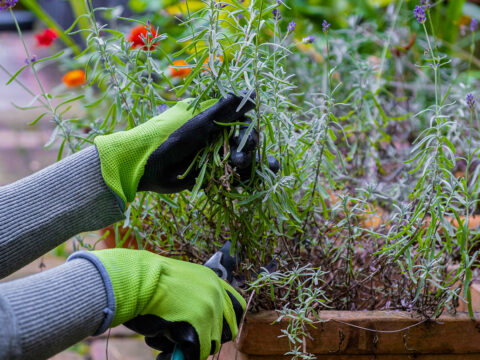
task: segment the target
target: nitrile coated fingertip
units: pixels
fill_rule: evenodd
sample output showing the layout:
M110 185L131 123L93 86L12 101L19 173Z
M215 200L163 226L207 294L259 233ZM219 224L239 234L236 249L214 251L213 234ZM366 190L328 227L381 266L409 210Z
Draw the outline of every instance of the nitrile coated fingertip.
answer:
M259 136L257 131L254 127L250 132L241 151L247 152L255 150L257 148L259 141ZM237 147L239 146L246 135L248 128L249 127L245 125L241 125L240 130L238 135L232 139L233 144ZM240 120L243 122L251 122L251 120L246 117Z
M251 100L255 100L256 98L256 93L257 92L253 91L251 93L250 92L251 90L242 90L238 93L240 93L240 96L244 97L246 96L250 93L250 97Z
M241 90L238 96L231 93L228 95L233 95L236 99L237 102L238 100L237 109L243 101L244 103L241 109L238 109L240 113L244 114L249 111L253 109L254 109L255 106L256 92L251 90ZM244 99L248 96L250 97L245 102Z
M238 152L234 149L232 149L230 157L230 163L235 167L239 169L245 169L251 166L252 160L252 154L250 151L249 153L243 152Z
M280 165L279 161L273 156L269 155L267 157L269 168L272 172L276 174L279 170L280 169Z

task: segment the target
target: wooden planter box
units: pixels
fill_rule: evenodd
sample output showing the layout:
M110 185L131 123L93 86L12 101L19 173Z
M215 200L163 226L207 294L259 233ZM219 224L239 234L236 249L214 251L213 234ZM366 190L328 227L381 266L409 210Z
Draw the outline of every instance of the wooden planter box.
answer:
M103 248L111 249L116 248L116 242L115 231L114 226L109 226L105 228L98 231L102 237L108 232L108 235L102 240ZM122 248L133 249L138 249L138 243L132 231L131 233L122 244ZM155 252L153 246L150 244L146 244L145 249L149 251ZM120 227L119 232L122 237L126 235L126 230Z
M315 354L318 360L342 360L346 359L361 360L432 359L461 360L480 359L480 322L472 321L466 313L460 312L455 315L443 315L436 321L428 321L418 324L422 319L412 317L410 313L395 311L320 311L319 316L326 321L319 323L315 329L310 329L311 339L306 340L306 351ZM282 336L281 330L286 328L287 321L273 324L277 318L276 312L265 312L247 316L242 333L235 343L231 342L223 345L219 359L224 360L290 360L292 356L283 356L290 350L287 338ZM361 328L373 329L380 332L366 330ZM480 313L476 313L476 318L480 318Z

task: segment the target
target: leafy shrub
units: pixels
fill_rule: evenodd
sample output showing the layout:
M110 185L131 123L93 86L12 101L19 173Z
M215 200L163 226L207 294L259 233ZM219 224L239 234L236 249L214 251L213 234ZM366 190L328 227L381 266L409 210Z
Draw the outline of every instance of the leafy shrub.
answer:
M207 0L172 4L168 9L179 14L176 27L173 20L142 21L120 17L120 9L93 9L91 2L67 34L82 33L86 49L72 58L73 47L46 59L31 61L28 66L33 72L44 60L55 61L63 70L84 69L87 81L68 84L74 88L57 90L55 106L51 94L42 93L36 101L47 110L36 122L49 115L56 126L48 145L60 144L59 158L91 144L95 136L133 127L148 120L181 98L194 97L193 106L206 99L246 90L245 102L253 91L258 95L247 133L257 129L261 139L255 172L250 182L239 187L237 172L228 165L229 137L237 135L237 126L201 152L192 166L201 169L194 191L171 195L143 193L126 209L127 220L114 228L119 246L132 233L141 248L149 244L162 254L169 254L201 263L229 238L243 258L237 279L251 299L251 310L274 309L292 322L285 334L292 343L292 358L312 358L303 352L302 343L318 309L400 309L419 313L425 317L437 317L445 310L454 311L460 299L470 301L470 284L474 276L478 252L478 234L471 225L477 221L479 125L474 96L467 93L477 85L479 61L475 58L476 22L437 38L439 15L448 13L450 22L460 21L462 1L419 6L399 0L382 9L362 0L359 13L338 20L333 27L326 20L313 26L308 20L291 17L313 9L304 0L299 3L261 0L220 2ZM276 156L282 164L278 175L268 170L268 155ZM74 102L84 111L77 117L70 118L67 111ZM465 31L463 48L452 44ZM99 22L100 13L108 25ZM307 17L319 20L312 12Z

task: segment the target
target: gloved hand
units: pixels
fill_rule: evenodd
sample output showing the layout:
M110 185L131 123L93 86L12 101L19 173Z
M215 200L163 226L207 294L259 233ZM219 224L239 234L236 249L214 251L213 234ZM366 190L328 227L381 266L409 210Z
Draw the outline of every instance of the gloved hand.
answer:
M187 110L190 100L181 101L171 108L143 124L128 131L123 131L104 136L98 136L95 141L100 157L102 175L106 183L125 204L133 200L137 191L153 191L161 193L170 193L193 188L198 172L194 168L184 179L178 179L178 175L185 173L199 151L216 135L222 131L225 127L216 123L229 123L247 120L243 115L254 107L253 101L247 101L240 111L236 111L243 98L229 93L229 96L219 99L209 100L202 103L197 111ZM250 151L258 142L258 135L254 138L256 133L252 132L247 142L249 145L236 156L232 156L231 163L235 167L239 161L243 170L252 164L252 156L242 156L244 152ZM273 170L278 170L278 162L271 157L268 161L274 161Z
M219 351L220 344L234 339L238 332L238 325L246 307L245 301L229 284L222 280L209 268L199 265L163 257L147 251L124 249L109 249L96 251L75 253L70 258L86 258L95 263L106 278L106 283L110 282L114 295L114 306L113 319L108 327L113 327L123 323L133 330L145 336L145 341L150 346L163 352L157 359L170 359L176 344L184 354L186 360L202 360Z
M239 135L230 139L230 163L234 168L242 181L249 179L252 172L253 160L254 155L257 163L261 162L256 151L259 141L259 136L256 128L253 128L248 137L241 151L237 151L248 130L248 125L252 121L245 116L240 120L243 124L239 126ZM270 155L267 155L268 168L275 173L277 173L280 167L279 161L274 157Z

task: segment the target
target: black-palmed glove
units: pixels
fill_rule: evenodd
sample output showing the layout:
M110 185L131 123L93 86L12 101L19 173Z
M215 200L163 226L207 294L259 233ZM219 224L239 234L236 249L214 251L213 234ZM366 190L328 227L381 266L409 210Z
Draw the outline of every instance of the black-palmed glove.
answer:
M240 120L243 124L239 128L239 132L238 136L232 137L230 141L231 154L229 159L231 164L239 175L241 180L243 181L249 178L252 172L252 167L254 163L259 163L260 161L257 149L259 142L259 136L256 128L253 128L240 151L237 150L240 146L247 133L251 120L245 116ZM269 169L275 173L277 173L280 167L278 160L275 157L268 155L267 158ZM254 157L257 161L253 161Z
M238 332L238 326L246 307L246 302L236 290L226 282L218 277L214 271L204 266L164 257L145 251L126 249L110 249L90 252L76 252L69 259L84 258L95 264L100 271L107 287L109 309L107 317L99 332L105 331L107 327L113 327L122 324L145 336L145 341L150 346L163 352L156 358L170 360L175 346L182 352L186 360L205 360L211 354L218 352L221 343L233 340Z
M254 107L254 95L237 111L244 97L230 94L225 97L202 102L196 112L189 108L192 100L181 101L171 108L141 125L128 131L123 131L104 136L99 136L94 140L100 156L102 175L106 183L124 203L132 201L137 191L153 191L161 193L171 193L189 189L194 186L198 172L195 168L183 178L179 180L179 175L183 175L195 158L198 152L223 131L225 124L238 122L245 119L243 115ZM258 136L253 131L248 139L249 147L241 151L248 153L258 142ZM237 167L236 161L241 161L240 167L245 169L247 161L239 156L233 156L231 160L232 166ZM278 169L278 161L273 167Z

